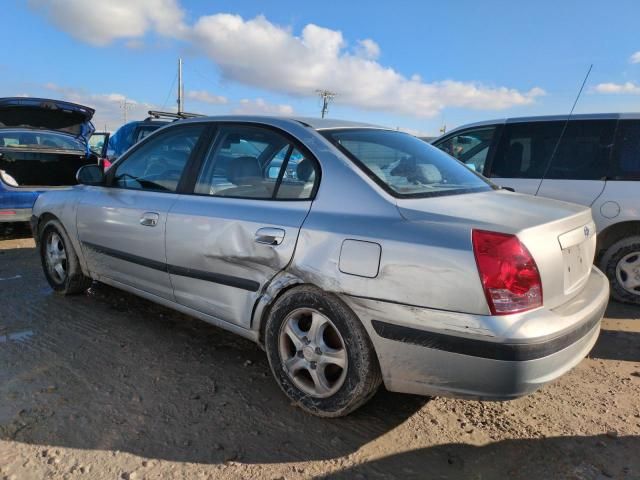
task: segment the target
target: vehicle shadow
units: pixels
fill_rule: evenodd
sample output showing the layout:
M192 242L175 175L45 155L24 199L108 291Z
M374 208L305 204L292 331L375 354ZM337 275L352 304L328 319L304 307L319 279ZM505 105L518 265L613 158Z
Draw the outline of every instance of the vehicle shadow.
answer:
M623 361L640 362L640 332L609 330L602 329L598 340L588 357Z
M0 241L5 240L14 240L30 238L32 237L31 230L29 224L24 222L19 223L0 223Z
M640 436L626 436L613 439L604 435L596 436L574 436L500 441L482 446L463 444L447 444L410 451L373 460L322 478L341 479L366 478L391 478L414 479L437 478L466 479L560 479L599 480L608 478L627 479L640 479Z
M605 317L613 319L636 319L640 321L640 306L621 303L611 300L609 304L605 313Z
M95 285L86 296L64 297L52 294L43 282L30 277L20 286L21 279L7 283L7 288L14 288L15 300L7 308L9 320L0 320L0 332L5 340L0 346L0 372L0 439L50 447L122 451L145 457L184 462L213 463L236 460L246 463L275 463L330 459L347 455L405 422L428 402L428 398L388 393L383 389L365 406L350 416L340 419L322 419L310 416L289 403L272 378L264 353L254 344L222 330L104 285ZM29 296L32 302L26 306L23 299Z
M603 323L602 329L597 342L589 356L596 358L625 361L640 362L640 307L611 301L608 306L605 315L606 319Z

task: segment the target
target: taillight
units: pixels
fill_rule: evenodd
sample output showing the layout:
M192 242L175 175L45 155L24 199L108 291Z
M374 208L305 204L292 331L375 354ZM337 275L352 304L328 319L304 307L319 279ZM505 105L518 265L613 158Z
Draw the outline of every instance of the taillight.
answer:
M103 170L105 173L112 164L108 159L109 158L103 158L102 161Z
M542 306L543 300L541 279L536 263L527 249L515 235L478 230L472 230L472 242L477 265L485 294L491 313L495 315L502 315L525 311Z

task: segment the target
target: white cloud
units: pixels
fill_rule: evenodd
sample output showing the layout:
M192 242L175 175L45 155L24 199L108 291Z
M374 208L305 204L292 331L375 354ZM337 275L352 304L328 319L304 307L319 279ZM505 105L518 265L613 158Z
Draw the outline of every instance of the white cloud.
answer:
M232 113L237 114L248 114L271 115L291 116L294 112L293 107L286 104L273 104L266 102L263 98L258 98L253 100L249 99L242 99L237 107L232 110Z
M361 56L365 58L372 59L377 59L380 54L380 48L378 44L374 41L370 39L366 39L358 41L358 48L356 49L356 53Z
M640 51L638 51L631 55L631 56L629 60L632 63L640 63Z
M29 6L33 9L42 13L50 22L78 39L97 46L107 45L116 39L125 38L130 39L143 36L147 32L152 30L164 36L173 37L178 37L183 34L186 27L183 22L184 13L177 0L115 0L101 1L79 0L29 0Z
M640 95L640 86L632 82L626 82L621 84L613 83L601 83L593 87L592 91L599 93L608 94L625 94Z
M433 116L447 106L497 110L532 103L536 97L545 93L541 88L534 88L526 92L504 87L490 87L477 83L448 80L426 83L416 76L407 78L396 71L358 53L350 54L341 32L309 24L302 31L301 36L295 36L288 30L275 25L262 16L247 21L237 15L219 14L201 17L195 24L191 33L192 43L199 48L218 65L223 76L239 82L281 93L307 97L320 88L338 92L337 102L366 109L391 111L418 116ZM370 56L380 54L376 43L372 42L360 42L360 50L365 49Z
M216 95L204 90L192 90L185 93L188 99L194 100L200 102L211 104L224 104L228 103L228 99L224 96Z
M96 110L93 120L97 130L103 130L106 124L107 130L114 131L124 123L123 106L126 98L127 106L127 121L137 120L141 120L148 117L148 111L154 109L158 109L158 105L137 101L127 97L120 93L110 93L102 94L90 93L83 90L70 87L64 87L52 83L48 83L43 86L48 91L55 94L51 96L90 107Z
M407 76L377 61L381 53L379 45L371 39L360 40L351 48L340 32L308 23L297 36L290 29L273 24L262 15L249 20L237 15L223 13L199 17L190 27L184 23L184 12L177 0L111 0L107 2L92 2L85 0L29 0L32 7L44 13L50 21L77 38L96 45L105 45L118 38L136 39L151 31L166 37L176 37L190 44L193 50L203 53L217 65L223 77L240 83L283 94L302 97L313 97L317 89L328 89L337 92L336 103L372 110L379 110L421 117L432 117L447 107L489 110L499 110L533 103L544 91L537 87L524 91L506 87L451 80L425 81L417 74Z

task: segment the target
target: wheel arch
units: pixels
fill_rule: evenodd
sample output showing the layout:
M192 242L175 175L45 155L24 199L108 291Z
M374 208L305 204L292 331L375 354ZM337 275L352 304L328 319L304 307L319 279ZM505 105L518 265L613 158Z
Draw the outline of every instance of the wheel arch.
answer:
M71 235L65 226L63 220L55 214L49 211L45 211L38 216L35 225L34 237L35 239L37 248L40 249L40 238L42 233L42 229L47 222L51 220L56 220L60 225L71 242L79 261L80 267L84 276L91 277L90 273L87 267L83 251L80 246L78 239Z
M267 287L265 292L256 303L254 308L252 328L258 331L258 345L264 349L264 340L266 321L275 302L286 292L294 288L306 285L316 286L306 282L301 279L292 275L285 274L273 280Z
M596 256L597 261L600 262L607 249L612 245L626 237L636 235L640 236L640 220L631 220L613 224L604 229L601 233L598 234L598 248Z

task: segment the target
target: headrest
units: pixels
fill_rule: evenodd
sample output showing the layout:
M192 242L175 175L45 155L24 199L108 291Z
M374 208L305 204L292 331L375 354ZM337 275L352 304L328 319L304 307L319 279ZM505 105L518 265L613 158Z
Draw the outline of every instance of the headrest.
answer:
M229 164L227 175L228 180L237 185L241 184L249 178L262 177L262 173L257 158L249 156L244 156L232 159Z
M314 178L312 178L315 172L311 161L307 159L304 159L297 165L296 172L298 180L305 182L308 182Z

